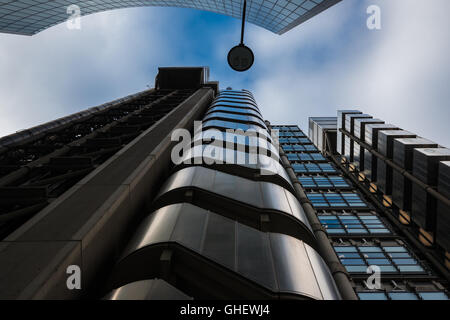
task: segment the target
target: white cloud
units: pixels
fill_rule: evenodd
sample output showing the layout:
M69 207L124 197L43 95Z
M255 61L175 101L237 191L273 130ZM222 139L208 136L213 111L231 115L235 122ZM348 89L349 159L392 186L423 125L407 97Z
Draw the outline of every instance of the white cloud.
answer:
M273 122L297 123L307 130L307 117L336 115L336 109L358 107L363 111L450 147L450 130L446 127L450 117L448 84L450 79L450 38L448 34L450 23L447 16L450 8L450 2L446 0L421 1L417 0L371 1L350 0L341 3L281 37L267 37L262 31L254 30L255 50L262 61L258 79L254 82L253 87L265 117ZM374 3L380 5L382 10L382 31L368 31L365 23L367 6ZM318 61L307 54L314 52L319 55ZM322 58L320 52L327 52Z
M44 31L32 37L0 34L0 41L0 128L0 136L4 135L63 116L106 101L145 89L145 84L153 84L158 65L171 58L170 44L158 29L142 28L147 23L160 24L165 16L156 9L150 11L140 8L105 12L87 16L82 19L81 30L68 30L64 23Z
M214 16L205 15L201 30L210 23L215 28L213 34L207 30L202 34L192 34L191 19L200 17L188 14L187 9L146 8L124 9L82 17L82 31L68 31L63 23L32 37L0 35L0 136L144 89L146 84L152 84L158 66L184 64L211 64L211 79L220 81L222 87L247 88L253 91L265 117L274 123L297 123L306 130L308 116L326 116L336 114L336 109L357 107L366 112L450 147L450 133L448 129L450 90L447 89L450 78L450 38L448 34L450 23L446 16L450 8L449 0L422 1L418 0L346 0L281 36L275 35L262 28L247 24L245 42L255 53L255 65L250 71L243 73L230 72L226 63L226 55L229 49L238 43L240 23L234 19L213 23ZM366 7L371 4L379 4L382 10L382 31L369 31L366 27ZM205 40L207 44L204 48L195 48ZM202 53L207 61L200 61L197 55Z

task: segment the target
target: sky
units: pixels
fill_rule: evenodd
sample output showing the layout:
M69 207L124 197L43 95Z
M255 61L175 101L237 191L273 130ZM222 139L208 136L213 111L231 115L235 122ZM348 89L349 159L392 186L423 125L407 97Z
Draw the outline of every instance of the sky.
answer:
M255 63L249 71L241 73L231 70L226 61L227 51L239 43L241 21L222 15L193 9L156 7L122 9L98 13L82 17L80 30L69 30L64 23L50 28L32 37L0 34L0 136L2 136L143 90L153 85L158 66L210 66L210 80L219 80L221 88L247 89L252 91L264 117L273 124L297 124L307 133L309 116L335 116L338 109L357 109L450 148L450 132L448 125L450 118L450 17L450 0L344 0L338 4L281 36L251 24L246 24L245 43L255 53ZM371 4L381 7L381 30L368 30L366 22L369 16L366 11Z

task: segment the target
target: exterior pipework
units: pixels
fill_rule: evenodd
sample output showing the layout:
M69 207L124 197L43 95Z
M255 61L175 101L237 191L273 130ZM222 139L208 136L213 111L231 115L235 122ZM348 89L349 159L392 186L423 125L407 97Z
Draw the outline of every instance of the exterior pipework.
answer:
M179 165L160 190L152 205L152 213L143 221L111 274L109 298L126 298L125 292L133 292L131 283L136 283L136 287L148 288L144 296L151 296L152 286L142 283L144 279L161 278L188 296L224 298L252 298L327 299L336 300L342 298L324 258L315 248L320 247L303 207L294 195L291 180L283 167L274 165L271 173L278 177L271 180L270 175L264 178L255 171L265 169L264 165L236 164L233 170L224 168L232 165L232 161L210 167L204 163L191 163ZM278 148L274 148L266 123L261 120L259 109L250 92L225 90L220 93L207 112L202 130L206 137L196 135L195 141L202 144L192 147L182 160L201 158L213 130L241 129L241 135L248 130L255 130L257 137L253 142L241 142L241 146L251 147L253 143L264 141L266 150L272 150L277 165L279 160ZM221 152L230 151L234 159L240 156L248 160L249 151L238 150L239 139L230 146L230 139L220 137L215 142L226 143L226 147L216 147ZM198 276L203 276L205 285L195 284ZM196 271L202 269L201 275Z
M318 248L319 252L326 262L333 275L334 280L344 300L358 300L352 285L349 274L347 272L343 267L330 242L326 232L323 228L317 216L316 212L297 178L295 173L283 150L280 147L280 156L282 163L290 178L294 186L295 193L305 212L317 240ZM267 120L267 124L270 128L270 124Z

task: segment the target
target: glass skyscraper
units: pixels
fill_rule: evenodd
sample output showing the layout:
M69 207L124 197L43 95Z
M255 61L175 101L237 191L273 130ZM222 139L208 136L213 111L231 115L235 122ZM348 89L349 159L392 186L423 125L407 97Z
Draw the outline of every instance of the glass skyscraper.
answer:
M69 6L74 5L78 6L80 15L86 15L103 11L130 7L161 6L189 8L210 11L241 19L242 15L243 0L224 0L220 1L202 0L146 0L138 1L94 0L73 2L65 0L50 0L46 1L26 0L17 0L13 1L0 1L0 32L27 35L31 35L68 20L75 11L68 10ZM246 21L278 34L284 33L342 0L247 0L247 8Z

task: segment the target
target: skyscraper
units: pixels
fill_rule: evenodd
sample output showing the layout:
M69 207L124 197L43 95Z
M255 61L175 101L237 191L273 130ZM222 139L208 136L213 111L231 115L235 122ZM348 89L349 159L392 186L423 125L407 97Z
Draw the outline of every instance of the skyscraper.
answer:
M449 150L407 131L356 110L338 110L334 130L320 130L323 118L310 118L310 132L318 132L311 137L315 145L331 140L330 135L337 137L337 147L329 143L321 150L333 168L329 173L318 173L320 177L310 177L313 171L302 177L310 191L308 195L315 205L322 223L325 227L343 264L352 277L359 299L391 300L448 299L449 262L448 245L449 230L447 219L449 211L444 209L449 195L437 189L438 181L446 180L445 162L448 158ZM370 266L380 274L381 285L377 287L367 281L367 270ZM333 179L339 179L340 184L329 183ZM438 202L441 209L438 214L437 207ZM342 177L331 177L336 173Z
M338 118L310 118L310 140L297 125L273 125L260 114L256 98L247 90L220 90L217 82L208 81L208 68L160 68L155 84L155 88L11 135L0 139L0 228L2 239L0 249L0 298L28 298L181 299L303 299L326 300L355 299L448 299L447 270L435 247L447 238L438 232L432 247L424 249L418 240L408 233L399 217L392 217L392 199L378 192L388 189L397 170L379 165L384 188L373 189L374 182L363 182L353 165L335 152L336 146L344 156L347 152L361 155L363 147L379 158L369 145L352 137L364 128L358 120L371 118L358 111L340 112ZM436 161L445 160L445 150L437 147L438 155L427 149L415 149L414 165L425 163L422 168L431 168L416 175L438 186L438 195L447 194L447 162L441 162L436 180ZM395 156L398 141L410 139L411 133L379 130L376 135L382 141L376 144L386 157ZM436 212L417 221L446 218L445 203L430 201ZM81 285L77 287L76 271L79 267ZM434 194L426 192L422 199Z

